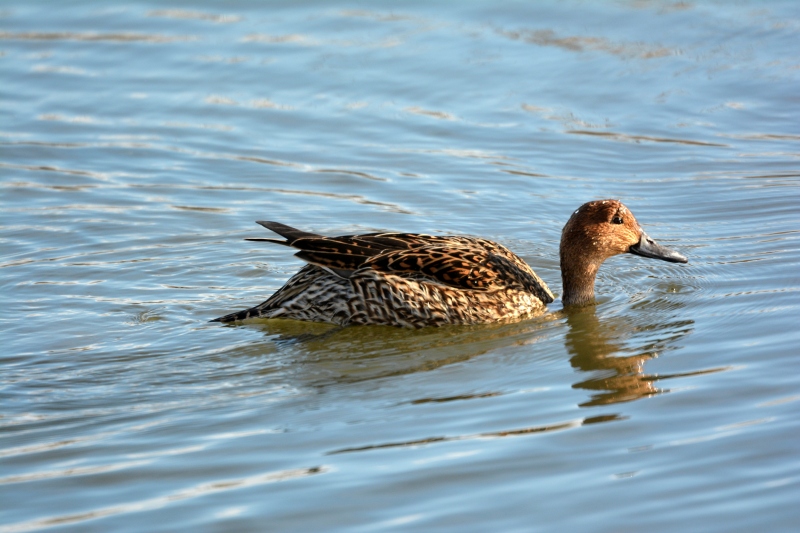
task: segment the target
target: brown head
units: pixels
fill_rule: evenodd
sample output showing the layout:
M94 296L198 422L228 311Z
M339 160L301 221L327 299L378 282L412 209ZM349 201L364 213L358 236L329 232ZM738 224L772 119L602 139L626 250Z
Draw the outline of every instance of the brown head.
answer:
M579 305L591 302L594 298L594 286L596 274L601 264L610 257L624 253L631 253L646 257L660 259L671 262L687 263L688 259L674 250L659 245L646 234L628 208L617 200L599 200L586 203L573 213L562 231L560 247L560 258L563 286L562 302L566 305Z

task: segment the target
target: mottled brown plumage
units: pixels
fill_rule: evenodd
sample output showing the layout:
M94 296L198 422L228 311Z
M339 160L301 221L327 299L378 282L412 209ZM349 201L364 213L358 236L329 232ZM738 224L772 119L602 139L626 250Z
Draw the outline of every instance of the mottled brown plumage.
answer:
M232 322L255 318L287 318L347 325L358 324L379 324L414 328L450 324L474 324L521 319L541 312L555 299L548 287L522 259L500 244L482 238L399 233L381 233L328 237L306 232L275 222L258 221L261 225L282 236L285 240L270 238L246 239L282 244L299 250L295 255L308 263L270 298L258 306L215 319L221 322ZM605 200L585 204L573 214L562 233L561 258L565 305L582 304L592 300L595 275L602 261L615 254L627 252L679 262L687 262L684 257L652 242L641 229L632 214L617 200Z

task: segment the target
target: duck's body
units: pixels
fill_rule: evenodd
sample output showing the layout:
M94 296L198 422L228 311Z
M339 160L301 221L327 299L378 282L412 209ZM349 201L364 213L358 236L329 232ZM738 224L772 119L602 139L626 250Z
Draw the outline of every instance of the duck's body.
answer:
M522 259L502 245L485 239L462 236L436 236L402 233L382 233L329 237L304 232L278 222L257 222L287 240L265 238L248 240L273 242L300 249L295 255L309 263L270 298L258 306L215 319L220 322L232 322L255 318L285 318L345 325L376 324L417 328L450 324L475 324L516 320L542 312L555 299L548 287ZM644 233L628 210L616 199L586 203L572 215L562 234L561 261L565 304L582 304L592 300L595 273L605 258L627 251L675 262L687 262L683 256L656 244Z
M435 236L416 234L388 233L327 237L303 232L278 223L261 221L260 224L283 236L287 240L261 239L301 249L296 255L309 263L269 299L258 306L222 317L218 321L227 322L256 318L286 318L333 323L341 325L376 324L418 328L448 324L475 324L517 319L543 310L554 298L548 287L523 260L501 245L485 239L460 236Z

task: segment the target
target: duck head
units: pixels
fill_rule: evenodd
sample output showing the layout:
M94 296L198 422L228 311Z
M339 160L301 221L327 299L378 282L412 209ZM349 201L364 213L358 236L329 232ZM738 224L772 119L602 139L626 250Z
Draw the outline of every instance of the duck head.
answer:
M573 213L562 232L560 247L560 258L563 286L562 301L564 305L581 305L591 302L594 298L594 287L596 274L601 264L608 258L618 254L631 253L645 257L680 263L687 263L688 259L680 253L658 244L645 233L630 210L618 200L599 200L586 203Z

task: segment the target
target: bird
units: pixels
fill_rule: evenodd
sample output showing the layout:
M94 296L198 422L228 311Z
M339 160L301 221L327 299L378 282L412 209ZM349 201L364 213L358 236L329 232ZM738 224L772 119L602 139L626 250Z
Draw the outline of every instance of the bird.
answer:
M501 244L480 237L388 232L329 237L303 231L278 222L256 221L282 238L249 238L244 240L279 244L299 250L294 255L307 263L267 300L257 306L216 318L212 322L232 323L252 319L291 319L335 324L340 326L363 325L386 325L417 329L430 326L482 324L520 320L543 313L556 298L546 284L525 261ZM561 299L565 308L583 306L593 303L595 279L600 265L611 256L626 253L677 263L688 263L686 256L653 241L641 227L631 211L618 199L588 201L574 211L562 230L559 252L563 292Z

